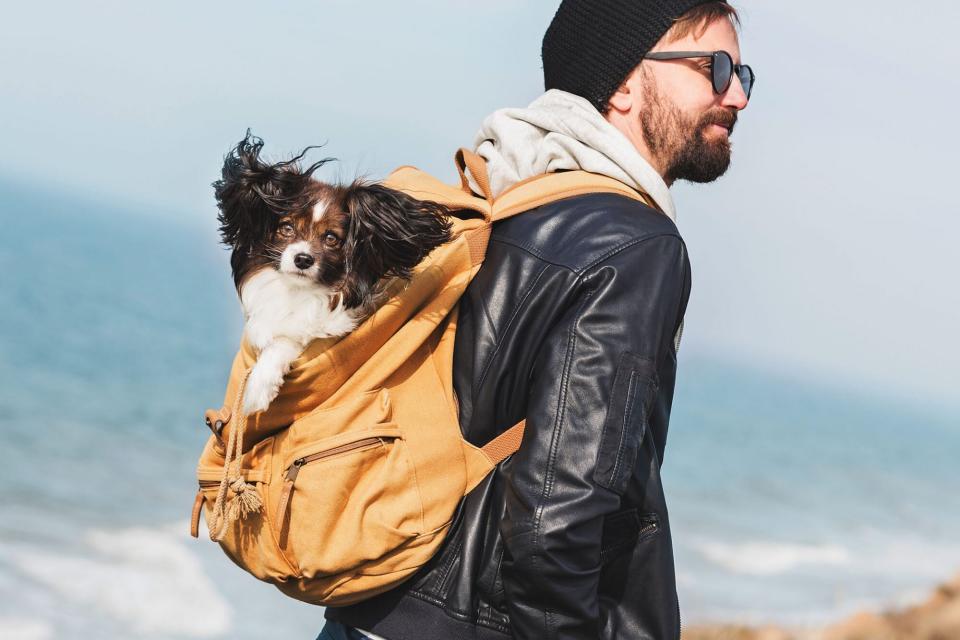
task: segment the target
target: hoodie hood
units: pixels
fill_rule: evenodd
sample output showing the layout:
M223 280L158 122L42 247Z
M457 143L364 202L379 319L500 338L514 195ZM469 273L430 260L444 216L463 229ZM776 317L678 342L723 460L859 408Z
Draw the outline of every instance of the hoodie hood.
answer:
M509 108L496 111L484 120L475 140L476 153L486 160L490 184L495 197L514 184L532 176L564 170L582 170L607 176L647 194L670 219L676 222L676 211L669 189L659 174L636 150L628 139L604 118L585 98L552 88L525 108Z

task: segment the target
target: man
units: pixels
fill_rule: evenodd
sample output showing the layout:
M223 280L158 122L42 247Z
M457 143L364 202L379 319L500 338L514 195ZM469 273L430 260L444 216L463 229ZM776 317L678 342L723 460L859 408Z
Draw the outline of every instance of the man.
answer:
M668 187L675 180L710 182L724 173L730 163L730 135L752 87L753 71L741 65L734 11L727 3L698 0L564 0L543 39L545 94L526 109L499 110L483 123L476 151L487 160L491 185L496 195L522 179L554 171L582 169L614 178L634 188L649 204L617 195L597 193L566 199L496 223L485 263L461 301L453 374L465 439L480 446L525 416L526 431L521 448L463 500L443 549L420 573L396 590L361 604L327 611L326 639L380 637L391 640L506 639L675 639L681 634L670 531L660 478L674 385L680 329L690 289L689 265Z

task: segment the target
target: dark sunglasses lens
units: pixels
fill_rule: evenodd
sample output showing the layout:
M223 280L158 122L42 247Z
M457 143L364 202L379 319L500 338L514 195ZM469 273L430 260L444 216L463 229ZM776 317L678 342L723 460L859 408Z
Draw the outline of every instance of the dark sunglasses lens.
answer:
M726 91L729 86L731 80L733 69L733 65L732 58L725 51L719 51L713 54L712 69L712 77L713 87L716 93L722 93Z
M748 99L750 98L755 78L754 74L751 68L746 65L741 65L739 73L739 78L745 93Z

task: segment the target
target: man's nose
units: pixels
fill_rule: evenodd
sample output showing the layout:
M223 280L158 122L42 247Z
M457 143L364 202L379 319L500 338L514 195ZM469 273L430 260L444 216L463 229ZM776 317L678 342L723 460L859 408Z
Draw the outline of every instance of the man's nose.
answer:
M744 90L741 82L737 74L733 74L730 85L722 97L721 106L734 108L739 111L745 108L748 103L748 98Z

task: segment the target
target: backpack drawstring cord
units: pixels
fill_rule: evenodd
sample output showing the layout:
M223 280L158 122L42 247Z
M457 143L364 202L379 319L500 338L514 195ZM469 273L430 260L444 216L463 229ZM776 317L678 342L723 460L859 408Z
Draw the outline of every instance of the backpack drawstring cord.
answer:
M247 423L247 417L242 410L242 400L248 378L252 369L248 369L241 380L234 403L233 414L237 422L230 431L225 453L223 474L211 515L210 538L214 541L222 541L232 523L260 510L262 506L262 502L254 486L243 479L241 464L244 434ZM234 498L227 503L227 492L228 488L234 492Z

